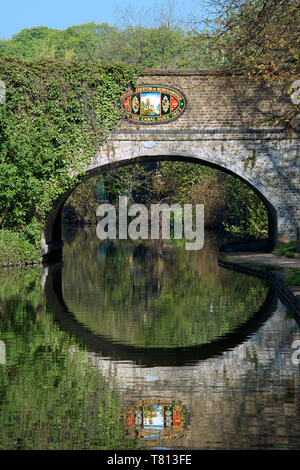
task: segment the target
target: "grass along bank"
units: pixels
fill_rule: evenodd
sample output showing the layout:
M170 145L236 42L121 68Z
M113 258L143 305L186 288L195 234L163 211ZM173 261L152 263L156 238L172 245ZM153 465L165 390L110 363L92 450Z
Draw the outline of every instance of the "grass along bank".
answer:
M293 241L286 244L279 245L278 247L274 249L272 253L277 256L283 256L291 258L300 258L300 253L296 253L296 248L297 242L295 241Z

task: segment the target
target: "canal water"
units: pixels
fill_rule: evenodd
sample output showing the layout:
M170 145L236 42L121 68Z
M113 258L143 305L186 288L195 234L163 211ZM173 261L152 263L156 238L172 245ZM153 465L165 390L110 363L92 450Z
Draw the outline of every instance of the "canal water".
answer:
M186 252L183 244L163 241L101 241L97 239L94 227L64 230L63 262L43 267L0 271L0 449L134 449L138 448L193 449L298 449L300 444L300 369L293 347L300 338L299 326L269 284L260 279L222 268L217 264L218 249L222 241L214 232L206 232L203 250Z

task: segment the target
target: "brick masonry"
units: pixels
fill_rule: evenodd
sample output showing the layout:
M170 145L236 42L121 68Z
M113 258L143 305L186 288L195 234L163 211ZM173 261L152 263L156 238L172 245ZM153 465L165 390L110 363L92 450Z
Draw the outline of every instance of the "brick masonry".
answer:
M169 71L153 70L139 77L138 85L158 84L177 88L185 95L187 102L185 113L175 121L153 125L137 124L127 120L125 114L118 127L108 138L105 145L97 152L87 169L87 176L98 172L105 168L136 161L144 161L148 159L168 159L192 161L215 167L240 177L256 191L267 205L272 222L272 227L275 244L296 239L296 227L300 225L300 170L299 166L300 134L300 121L296 122L292 134L287 135L284 129L267 123L275 114L291 104L290 95L282 95L280 87L272 88L248 82L245 78L213 72L183 70ZM58 243L58 231L53 229L64 198L58 205L50 217L45 233L43 253L48 253L51 242Z

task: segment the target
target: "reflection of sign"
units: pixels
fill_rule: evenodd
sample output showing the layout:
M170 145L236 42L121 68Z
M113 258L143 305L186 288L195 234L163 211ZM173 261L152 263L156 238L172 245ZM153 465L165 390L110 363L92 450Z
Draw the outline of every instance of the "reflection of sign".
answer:
M291 99L293 104L300 104L300 80L295 80L292 84L291 88L293 89L291 90L295 90L291 95Z
M1 79L0 82L0 104L5 104L6 102L6 89L5 84Z
M125 409L124 421L128 437L132 438L137 437L148 439L167 439L178 438L182 436L183 429L187 422L187 413L183 406L172 401L168 402L163 402L159 400L147 400L136 403L138 405Z
M159 124L169 122L179 117L184 112L186 104L186 100L183 94L178 90L173 88L157 85L144 85L137 87L136 92L126 92L118 101L118 108L121 110L126 111L129 119L140 124Z

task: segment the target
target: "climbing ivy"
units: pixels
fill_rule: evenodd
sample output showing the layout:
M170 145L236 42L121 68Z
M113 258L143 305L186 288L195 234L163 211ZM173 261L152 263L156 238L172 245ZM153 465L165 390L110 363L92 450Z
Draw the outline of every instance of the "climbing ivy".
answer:
M108 65L100 62L90 63L66 63L47 60L27 62L10 58L0 57L0 78L6 84L6 103L0 106L0 228L24 233L31 243L38 247L42 229L55 201L69 189L73 188L83 178L85 166L119 120L120 114L114 104L117 99L130 85L134 85L139 73L137 68L121 65Z

